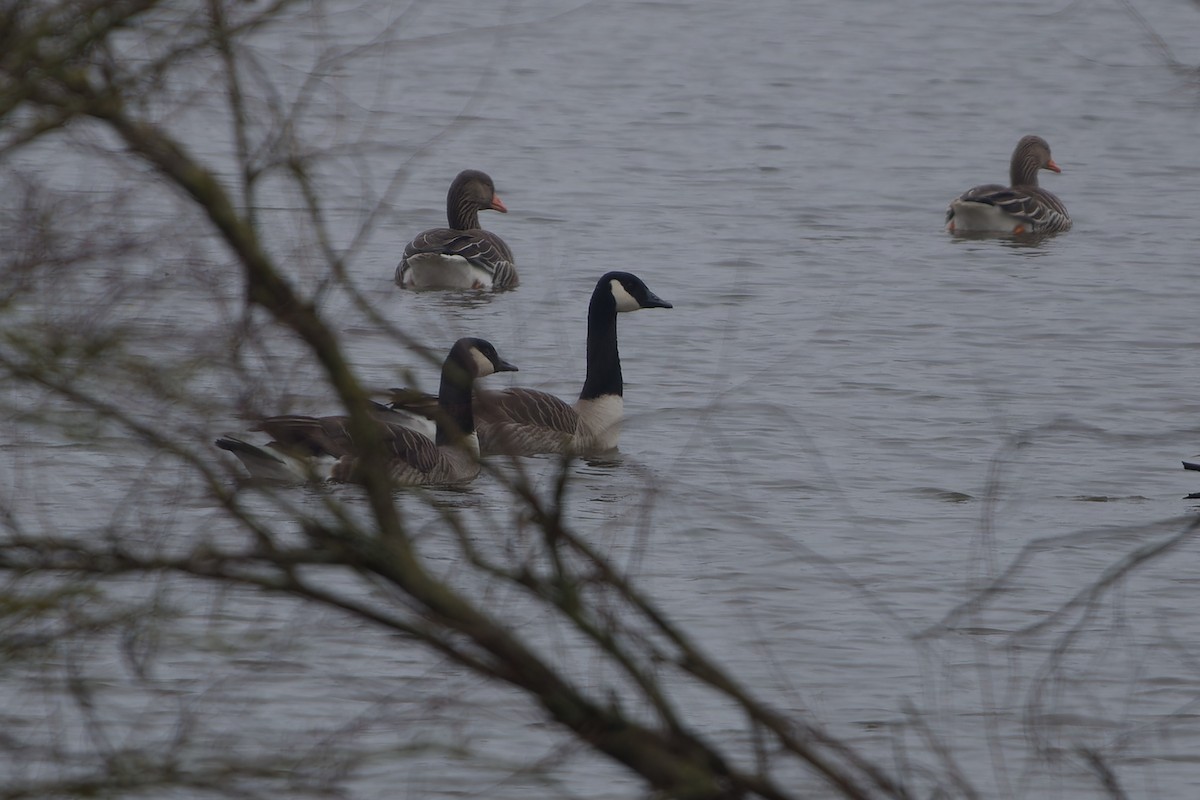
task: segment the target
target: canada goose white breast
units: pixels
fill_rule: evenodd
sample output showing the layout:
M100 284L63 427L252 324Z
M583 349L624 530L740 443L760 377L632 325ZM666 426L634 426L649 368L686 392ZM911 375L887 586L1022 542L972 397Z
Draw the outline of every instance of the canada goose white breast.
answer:
M615 449L619 443L624 403L622 395L609 394L590 399L578 399L574 405L579 417L579 429L577 435L577 441L581 450L587 452L601 452Z

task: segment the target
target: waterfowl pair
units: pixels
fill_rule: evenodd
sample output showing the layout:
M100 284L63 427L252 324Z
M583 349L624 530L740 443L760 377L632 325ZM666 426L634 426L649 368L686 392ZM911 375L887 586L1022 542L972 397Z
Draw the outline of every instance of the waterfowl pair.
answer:
M400 415L381 405L374 412L375 429L372 434L383 440L389 452L389 476L398 485L452 484L471 480L478 474L480 453L471 400L474 380L497 372L514 371L518 368L501 358L492 344L479 338L459 338L443 363L437 403L437 421L433 439L403 425ZM245 466L253 477L289 481L320 480L354 480L358 466L358 449L343 416L315 417L288 415L265 418L256 428L272 436L273 441L262 447L229 435L216 441L216 447L232 452Z
M396 269L395 280L401 287L413 289L507 289L517 286L518 280L513 255L508 245L497 234L481 229L478 214L481 210L493 210L507 214L507 208L496 194L493 181L487 174L476 170L464 170L452 181L447 198L448 228L437 228L424 231L406 245L403 257Z
M1026 233L1034 234L1063 232L1070 229L1072 222L1062 202L1052 193L1039 187L1038 174L1043 168L1061 174L1061 168L1053 161L1048 143L1040 137L1031 135L1022 138L1013 153L1010 166L1010 186L991 184L974 187L951 202L946 214L946 229L953 233L981 232Z
M525 388L475 391L474 408L481 450L486 455L531 455L549 453L593 454L614 450L618 443L623 412L623 377L617 342L617 314L647 308L672 308L671 304L658 297L636 276L626 272L608 272L597 281L589 302L586 353L586 376L578 399L572 404L546 392ZM410 413L427 414L431 404L429 396L402 389L393 390L393 407Z

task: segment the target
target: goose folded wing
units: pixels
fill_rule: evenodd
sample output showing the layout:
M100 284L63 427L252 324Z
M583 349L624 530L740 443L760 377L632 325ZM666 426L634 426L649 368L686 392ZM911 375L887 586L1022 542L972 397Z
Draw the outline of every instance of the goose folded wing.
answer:
M1038 227L1059 225L1064 215L1055 208L1055 204L1047 199L1045 193L1033 188L1013 187L1005 187L997 185L988 185L974 188L963 195L960 199L966 202L974 202L993 206L1007 214Z
M1004 209L1014 215L1026 220L1032 225L1034 230L1047 231L1062 231L1071 228L1071 221L1060 201L1048 192L1040 189L1025 192L1013 189L1014 198L1013 202L1019 210Z
M1012 193L1011 187L995 184L986 184L969 189L957 199L961 202L977 202L995 206L998 199Z
M314 417L294 415L282 415L263 419L255 429L266 432L284 450L316 457L326 455L339 458L354 453L354 443L346 424L346 417Z
M419 433L399 425L388 425L385 444L393 460L405 463L424 473L430 472L439 464L443 456L438 446L434 441Z
M434 229L420 234L406 246L404 256L406 260L414 256L424 254L436 254L446 256L457 256L491 273L503 265L512 265L512 255L506 243L502 240L486 231L479 230L469 231L457 231L449 229Z
M474 404L477 421L482 425L527 425L571 435L577 431L578 415L573 407L555 395L540 391L522 388L510 388L505 390L476 392Z
M1010 188L992 194L987 198L981 201L995 206L1006 213L1019 219L1032 221L1033 215L1037 212L1038 206L1036 198L1031 194L1015 188Z
M339 458L355 455L359 449L349 428L349 418L345 416L316 417L296 415L283 415L264 419L260 422L256 429L267 432L284 451L315 457L328 456ZM387 421L387 417L396 413L382 404L374 404L372 411L376 425L372 435L386 440L395 424Z
M436 420L438 412L438 395L407 387L389 388L391 411L402 411L423 416L431 420Z

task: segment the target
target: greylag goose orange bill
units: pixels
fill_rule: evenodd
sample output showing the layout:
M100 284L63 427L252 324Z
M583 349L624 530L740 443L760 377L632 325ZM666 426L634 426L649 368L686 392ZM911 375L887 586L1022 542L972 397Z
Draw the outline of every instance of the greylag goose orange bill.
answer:
M519 456L545 454L593 455L614 450L618 445L623 414L623 377L617 342L617 315L645 308L673 308L672 304L660 298L638 277L626 272L609 272L599 278L589 301L586 353L586 377L578 399L573 404L549 393L521 387L500 390L477 390L473 398L482 454ZM429 413L432 398L404 389L394 389L393 409L417 415Z
M432 438L409 428L402 415L383 405L373 407L371 436L382 443L387 456L388 477L397 485L444 485L471 481L479 472L479 446L471 400L475 380L497 372L517 371L517 367L501 358L493 345L485 340L467 337L457 341L442 365L435 426ZM346 416L314 417L287 415L262 419L255 429L271 435L273 441L260 446L234 436L221 437L215 444L238 458L253 478L290 482L335 481L361 480L360 456L363 448L354 439Z
M1072 221L1064 205L1058 197L1038 185L1038 174L1043 168L1059 174L1063 171L1052 159L1048 143L1040 137L1030 135L1021 139L1013 153L1010 165L1010 185L988 184L974 187L953 200L947 209L945 227L950 233L968 233L1043 234L1065 232L1071 228Z
M463 170L452 182L447 197L447 213L448 227L425 230L406 245L403 256L395 271L395 280L403 288L418 290L435 289L468 289L501 290L516 287L518 280L514 258L510 248L499 236L480 227L479 212L485 210L507 213L508 209L497 195L491 177L479 170Z

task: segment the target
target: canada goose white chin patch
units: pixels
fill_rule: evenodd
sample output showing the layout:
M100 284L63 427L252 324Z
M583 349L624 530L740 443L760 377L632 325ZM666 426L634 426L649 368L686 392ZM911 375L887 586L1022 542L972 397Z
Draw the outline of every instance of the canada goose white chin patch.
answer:
M610 282L611 291L616 304L616 310L619 312L627 312L637 310L642 307L639 301L628 292L620 280L613 278Z
M488 376L495 373L496 369L494 363L476 347L471 347L469 351L476 367L476 373L478 377Z

